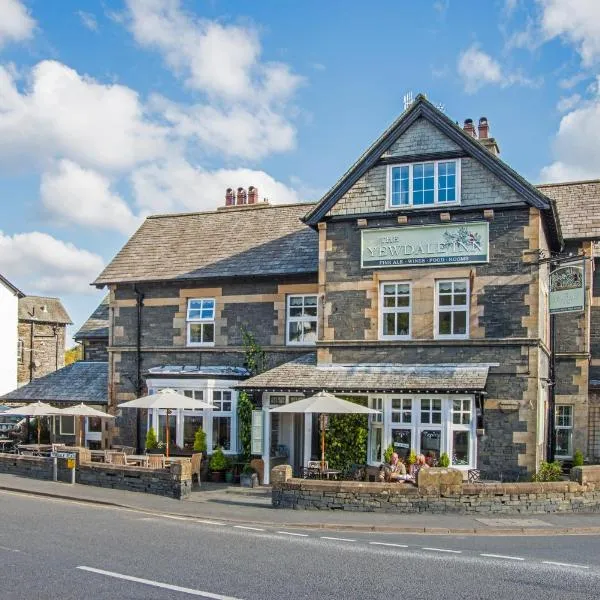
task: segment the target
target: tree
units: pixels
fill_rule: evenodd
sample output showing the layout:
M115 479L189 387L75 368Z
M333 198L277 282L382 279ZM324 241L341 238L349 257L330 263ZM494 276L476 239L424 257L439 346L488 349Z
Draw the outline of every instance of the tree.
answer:
M81 344L77 344L71 348L70 348L65 351L65 366L71 364L75 362L83 359L83 348Z

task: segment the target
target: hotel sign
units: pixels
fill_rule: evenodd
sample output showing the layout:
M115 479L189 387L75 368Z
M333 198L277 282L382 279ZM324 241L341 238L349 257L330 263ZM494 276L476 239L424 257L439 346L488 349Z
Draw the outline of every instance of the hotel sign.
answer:
M584 310L585 302L585 280L583 263L578 263L573 265L560 267L554 270L550 275L549 310L551 315L564 312L580 312Z
M361 268L380 268L404 266L443 265L474 263L486 263L489 259L489 230L487 221L455 224L362 230L361 261Z

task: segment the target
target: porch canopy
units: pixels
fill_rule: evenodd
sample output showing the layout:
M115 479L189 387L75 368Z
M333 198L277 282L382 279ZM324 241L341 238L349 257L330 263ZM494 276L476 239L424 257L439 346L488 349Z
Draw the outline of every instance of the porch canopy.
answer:
M285 391L302 393L308 391L327 390L331 392L357 392L390 393L403 392L470 393L485 390L489 368L498 365L489 363L433 364L404 365L400 364L323 364L317 365L315 353L310 353L237 384L238 389L262 391Z

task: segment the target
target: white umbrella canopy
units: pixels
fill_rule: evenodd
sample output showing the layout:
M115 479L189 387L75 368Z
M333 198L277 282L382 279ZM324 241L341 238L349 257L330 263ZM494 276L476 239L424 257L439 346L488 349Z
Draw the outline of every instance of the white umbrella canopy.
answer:
M379 414L379 411L343 399L324 391L322 391L313 396L271 409L270 412L277 413L301 413L308 414L312 413L329 414ZM325 460L325 428L324 423L321 423L321 470L324 470Z
M83 446L83 428L81 419L84 417L95 417L107 419L114 419L114 416L102 411L93 408L83 403L73 406L60 409L60 415L80 417L79 430L80 428L80 445Z
M212 409L213 405L200 400L193 399L172 389L167 388L159 391L155 394L144 396L118 405L118 408L133 408L156 409L162 409L167 411L165 423L166 455L169 456L169 414L171 410L178 409Z
M31 417L37 417L37 433L38 445L40 444L41 430L41 425L39 417L46 416L50 416L60 414L60 409L51 406L51 405L38 401L38 402L10 409L4 412L3 414L9 414Z
M313 396L284 405L273 408L270 412L279 413L314 413L337 414L379 414L379 411L343 399L326 392L322 391Z

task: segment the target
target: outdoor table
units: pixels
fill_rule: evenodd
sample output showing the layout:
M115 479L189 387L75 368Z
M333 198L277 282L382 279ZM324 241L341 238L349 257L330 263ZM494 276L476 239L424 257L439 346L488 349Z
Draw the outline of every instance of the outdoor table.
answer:
M30 453L38 456L44 453L50 453L52 450L52 445L48 444L21 444L17 446L17 450L19 454Z
M126 455L126 459L127 465L147 467L148 463L148 455L144 454L145 455Z
M92 461L101 462L105 462L105 451L103 450L90 450L90 456L91 454Z
M326 469L321 471L321 475L325 478L330 479L330 477L336 478L341 474L341 470L327 469Z
M191 461L191 457L181 456L177 456L179 457L171 457L165 458L165 466L169 466L174 463L186 461Z

